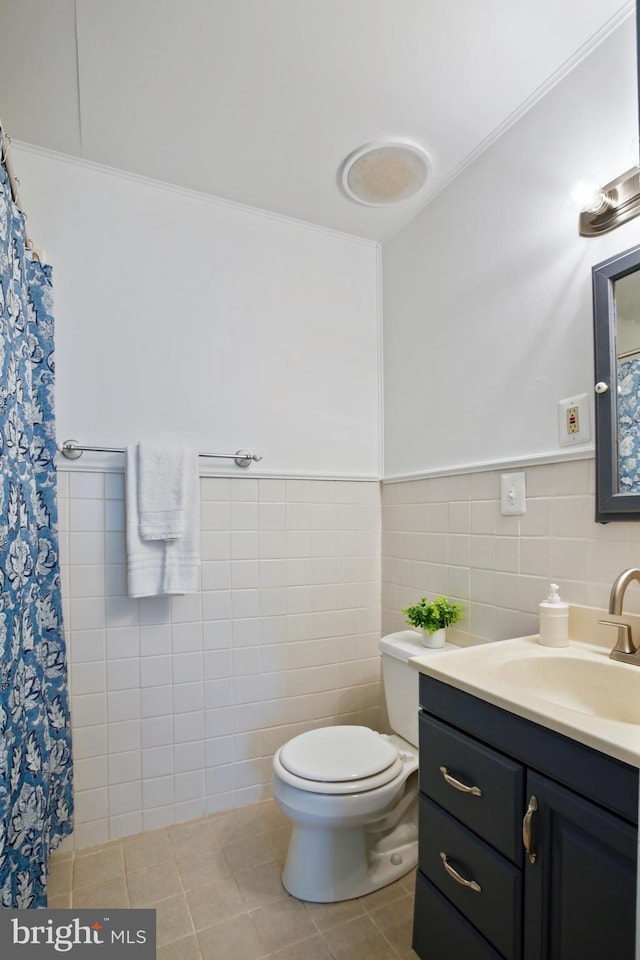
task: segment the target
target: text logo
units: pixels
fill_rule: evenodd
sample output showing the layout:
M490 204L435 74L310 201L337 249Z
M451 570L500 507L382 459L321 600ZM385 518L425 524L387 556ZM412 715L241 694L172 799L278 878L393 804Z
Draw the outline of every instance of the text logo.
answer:
M0 913L0 957L10 957L14 960L34 960L66 954L77 960L92 957L115 958L129 957L133 960L156 960L156 910L141 909L100 911L96 910L18 910L2 909Z

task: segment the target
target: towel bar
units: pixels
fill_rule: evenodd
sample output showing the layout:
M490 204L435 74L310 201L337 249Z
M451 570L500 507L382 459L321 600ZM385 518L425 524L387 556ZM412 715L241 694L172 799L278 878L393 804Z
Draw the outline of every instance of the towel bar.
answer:
M96 452L124 454L126 452L124 448L117 448L97 446L92 446L81 444L74 440L66 440L57 448L67 459L77 459L82 456L82 452ZM262 456L258 453L253 454L246 450L242 449L233 454L227 455L223 454L204 452L199 453L199 457L229 459L233 459L238 467L247 467L253 462L258 462L262 460Z

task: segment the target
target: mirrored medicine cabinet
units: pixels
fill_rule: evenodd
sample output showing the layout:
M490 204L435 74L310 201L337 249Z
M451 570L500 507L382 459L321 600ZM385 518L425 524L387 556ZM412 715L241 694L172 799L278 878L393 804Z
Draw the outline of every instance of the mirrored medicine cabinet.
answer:
M640 245L593 266L595 376L596 466L596 521L605 523L614 520L640 520Z

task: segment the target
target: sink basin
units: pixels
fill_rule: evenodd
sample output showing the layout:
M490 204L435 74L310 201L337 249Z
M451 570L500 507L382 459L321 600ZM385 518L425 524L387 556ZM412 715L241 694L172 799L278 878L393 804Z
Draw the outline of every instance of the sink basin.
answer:
M640 724L640 667L624 668L608 659L596 660L586 660L555 655L533 657L505 662L495 667L495 678L514 685L545 701L579 713L629 724Z
M456 648L417 656L409 662L423 674L515 715L553 730L600 752L640 769L640 666L610 660L611 635L597 623L606 613L593 608L575 608L572 639L568 647L555 649L542 646L537 635L526 636L490 643ZM640 635L640 622L634 621L636 635Z

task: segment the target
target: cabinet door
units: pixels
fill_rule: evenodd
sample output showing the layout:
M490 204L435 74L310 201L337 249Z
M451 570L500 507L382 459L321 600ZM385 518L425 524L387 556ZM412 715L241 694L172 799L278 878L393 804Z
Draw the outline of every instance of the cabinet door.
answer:
M635 953L635 926L637 831L624 821L538 774L529 773L527 777L527 799L535 796L538 808L531 818L531 848L537 857L534 864L525 856L524 960L601 960L606 957L622 960L633 960Z

